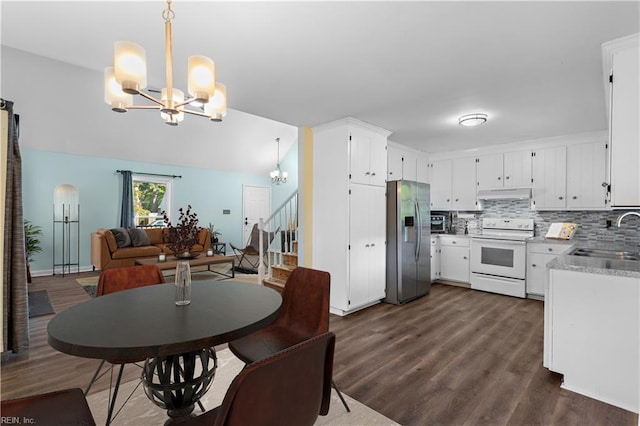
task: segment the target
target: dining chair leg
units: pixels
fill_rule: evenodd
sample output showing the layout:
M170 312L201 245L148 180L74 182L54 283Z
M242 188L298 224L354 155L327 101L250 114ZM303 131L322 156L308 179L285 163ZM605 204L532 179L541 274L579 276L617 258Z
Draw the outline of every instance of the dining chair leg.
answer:
M347 411L347 412L351 412L351 411L349 407L340 391L334 381L332 379L332 386L336 391L342 403Z
M105 360L102 360L99 366L93 376L86 390L85 389L84 395L87 396L92 386L95 382L97 379L98 375L100 372L105 362Z
M106 426L109 426L111 422L111 419L117 396L125 364L121 364L115 386L113 396L108 408L108 413L106 422Z

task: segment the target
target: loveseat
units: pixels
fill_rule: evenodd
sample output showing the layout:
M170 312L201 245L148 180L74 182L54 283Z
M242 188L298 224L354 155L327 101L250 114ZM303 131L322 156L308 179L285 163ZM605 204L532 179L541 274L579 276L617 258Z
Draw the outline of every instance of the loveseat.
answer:
M162 252L169 254L173 254L168 245L168 237L169 228L133 228L129 230L122 228L116 228L112 230L106 229L100 229L96 232L91 234L91 260L95 269L103 270L121 267L134 266L136 259L156 257ZM200 228L198 235L198 242L190 251L194 253L206 252L211 246L210 230L206 228ZM144 238L141 232L145 234L148 240ZM127 236L129 240L127 245Z

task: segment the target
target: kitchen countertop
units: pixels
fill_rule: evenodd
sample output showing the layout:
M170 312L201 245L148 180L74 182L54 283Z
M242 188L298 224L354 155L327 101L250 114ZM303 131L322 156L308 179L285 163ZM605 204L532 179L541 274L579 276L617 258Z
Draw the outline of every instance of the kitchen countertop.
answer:
M608 275L640 278L640 261L622 260L618 260L594 257L587 257L564 254L547 263L547 269L558 269L582 272ZM572 240L570 248L595 248L613 250L639 252L640 248L635 246L631 247L616 243L600 243L577 240ZM539 242L550 242L558 240L548 240L541 238Z

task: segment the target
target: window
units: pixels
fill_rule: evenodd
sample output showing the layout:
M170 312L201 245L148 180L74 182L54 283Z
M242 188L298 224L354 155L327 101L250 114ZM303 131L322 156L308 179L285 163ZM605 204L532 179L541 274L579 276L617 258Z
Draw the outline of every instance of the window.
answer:
M160 226L166 226L161 212L166 211L168 215L171 210L171 195L172 179L170 178L142 175L132 175L133 182L134 222L137 227Z

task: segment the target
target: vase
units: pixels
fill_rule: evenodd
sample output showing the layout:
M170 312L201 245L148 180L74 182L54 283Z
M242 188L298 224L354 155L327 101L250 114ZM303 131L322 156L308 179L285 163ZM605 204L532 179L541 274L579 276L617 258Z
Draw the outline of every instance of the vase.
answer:
M179 261L177 263L175 277L175 304L179 306L184 306L190 304L191 286L191 279L190 266L188 261Z

